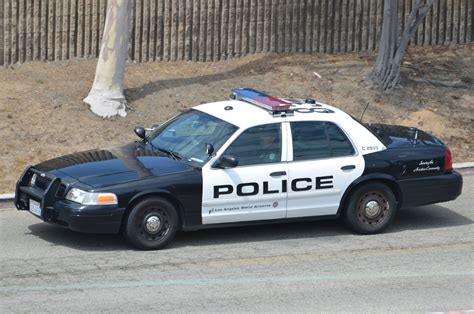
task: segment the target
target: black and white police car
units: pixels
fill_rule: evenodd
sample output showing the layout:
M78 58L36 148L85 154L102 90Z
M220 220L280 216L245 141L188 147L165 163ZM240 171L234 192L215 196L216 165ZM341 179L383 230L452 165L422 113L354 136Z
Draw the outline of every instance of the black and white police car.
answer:
M61 224L72 230L87 233L123 233L130 243L141 249L160 249L173 239L177 231L248 224L341 217L356 233L371 234L384 230L393 219L398 209L452 200L461 194L463 177L452 169L452 156L447 146L434 136L415 128L380 124L364 125L337 108L308 99L279 99L252 89L234 89L230 100L199 105L153 129L136 128L135 132L142 140L121 146L92 150L59 157L27 168L17 182L15 200L17 210L28 210L45 221Z

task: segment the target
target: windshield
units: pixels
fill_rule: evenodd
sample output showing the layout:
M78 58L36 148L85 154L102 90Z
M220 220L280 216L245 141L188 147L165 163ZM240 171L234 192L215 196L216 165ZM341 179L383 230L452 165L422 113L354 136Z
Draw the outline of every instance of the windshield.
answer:
M206 153L205 144L212 144L216 152L238 128L231 124L205 113L195 110L191 110L170 120L155 130L147 139L148 144L151 148L168 152L172 157L185 160L201 167L207 161L209 157Z

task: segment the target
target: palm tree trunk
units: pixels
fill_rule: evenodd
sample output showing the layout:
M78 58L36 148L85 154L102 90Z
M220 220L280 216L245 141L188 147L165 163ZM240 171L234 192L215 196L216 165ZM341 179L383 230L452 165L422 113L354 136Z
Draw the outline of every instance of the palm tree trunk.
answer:
M94 81L92 88L88 96L83 101L89 105L92 112L101 117L106 118L117 115L126 116L126 100L123 93L124 87L124 71L128 54L129 28L131 16L131 0L116 0L112 1L108 1L107 15L104 29L104 33Z
M422 22L433 3L433 0L416 0L415 5L410 14L405 28L400 37L398 34L399 24L398 26L399 16L399 0L385 0L384 5L384 14L381 38L379 47L379 51L377 59L369 78L374 84L384 91L389 91L397 87L400 81L400 72L402 63L409 43L416 31L420 23Z

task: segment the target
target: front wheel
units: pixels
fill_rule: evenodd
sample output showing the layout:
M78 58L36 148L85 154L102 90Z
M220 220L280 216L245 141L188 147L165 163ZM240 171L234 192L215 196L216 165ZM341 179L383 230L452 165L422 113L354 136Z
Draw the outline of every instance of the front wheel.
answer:
M173 205L166 200L154 197L143 200L134 206L130 212L125 222L124 236L131 244L140 249L149 250L156 250L165 247L175 236L178 226L178 216L176 210Z
M381 183L367 183L356 189L352 194L349 200L347 208L345 209L343 217L346 223L356 232L362 234L371 234L378 233L385 229L395 217L397 204L396 199L391 189L387 186Z

